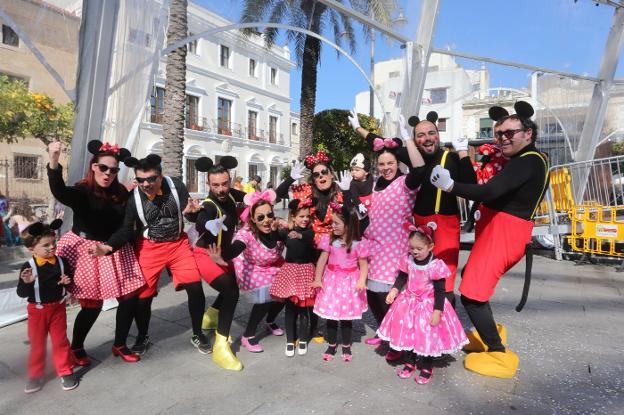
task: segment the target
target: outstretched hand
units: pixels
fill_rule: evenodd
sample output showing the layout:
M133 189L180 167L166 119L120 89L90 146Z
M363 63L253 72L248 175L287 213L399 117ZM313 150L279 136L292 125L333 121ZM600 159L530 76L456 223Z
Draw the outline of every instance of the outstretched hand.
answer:
M24 283L29 284L33 282L34 282L35 278L34 276L31 268L26 268L20 272L20 277Z
M356 109L354 109L350 111L350 115L348 117L349 123L353 129L357 131L358 128L361 128L357 114L355 110Z
M352 179L351 173L347 170L345 170L339 173L339 180L335 183L339 186L341 190L345 191L349 190Z
M455 181L451 178L449 170L444 168L437 164L432 170L431 174L430 179L431 184L440 189L446 192L452 190Z
M182 212L183 215L196 213L201 209L201 205L199 201L200 200L195 200L189 197L188 200L187 204L185 208Z
M304 165L299 161L297 161L293 167L291 169L290 175L292 179L296 181L299 180L304 177L304 174L306 169Z
M410 134L407 127L404 116L402 114L400 115L399 116L399 130L401 137L404 142L411 140L415 139L414 138L413 134Z
M65 274L63 274L60 279L58 283L58 285L68 285L72 282L71 281L70 277Z
M226 261L222 258L221 252L221 248L215 244L210 244L206 249L209 256L213 261L216 264L223 267L227 267L228 265Z

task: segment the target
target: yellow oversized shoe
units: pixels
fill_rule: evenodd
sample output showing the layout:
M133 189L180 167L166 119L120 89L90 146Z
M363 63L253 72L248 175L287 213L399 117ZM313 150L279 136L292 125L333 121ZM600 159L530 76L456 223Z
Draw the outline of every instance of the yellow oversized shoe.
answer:
M202 326L202 330L216 330L218 325L219 310L210 306L203 315Z
M507 349L505 352L490 352L472 353L467 356L464 361L465 368L469 370L485 376L504 378L512 378L516 373L519 363L519 357L513 352Z
M312 338L312 341L316 343L321 344L325 342L324 336L320 335L319 335Z
M220 367L228 370L239 371L243 370L243 366L239 359L234 355L231 349L227 338L219 333L215 333L215 341L213 347L212 360Z
M469 342L463 349L464 351L469 353L476 352L486 352L487 347L476 330L468 332L466 332L466 335L469 341ZM507 332L505 327L501 324L496 324L497 330L501 338L503 346L507 346Z

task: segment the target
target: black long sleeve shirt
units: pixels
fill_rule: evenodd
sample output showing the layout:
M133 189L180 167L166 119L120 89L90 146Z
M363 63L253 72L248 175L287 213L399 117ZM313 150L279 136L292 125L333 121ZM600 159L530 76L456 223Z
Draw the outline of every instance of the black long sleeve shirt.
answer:
M288 235L291 231L287 229L281 229L277 231L277 236L279 240L285 242L286 252L285 261L290 263L305 264L314 262L317 256L315 251L314 242L314 233L310 228L304 229L295 226L292 230L299 233L302 235L302 239L294 238L289 238Z
M519 153L512 157L502 170L486 183L481 185L455 182L451 193L471 200L483 202L486 206L494 210L507 213L523 219L530 220L536 207L540 202L547 184L548 166L544 156L539 156L535 154L525 154L529 152L538 152L533 143L522 149Z
M58 284L61 278L61 269L58 261L54 264L46 263L40 267L35 263L37 269L39 285L39 291L41 303L54 303L63 300L63 285ZM17 295L22 298L27 298L28 303L36 303L34 286L34 282L26 284L21 278L18 278ZM66 275L71 276L71 271L67 262L60 257L56 257L63 261L64 270ZM30 262L25 262L21 267L20 272L31 267Z
M434 292L434 309L442 311L444 310L445 296L445 279L433 280ZM400 291L404 288L407 283L408 279L408 275L406 272L400 271L392 287ZM419 261L414 259L414 262L418 265L425 265L429 263L433 259L430 254L425 260Z
M204 248L212 244L217 243L218 237L205 229L205 223L218 218L217 206L226 217L224 224L228 230L222 230L221 241L221 245L222 249L226 249L231 245L239 218L237 210L237 205L243 201L245 193L236 189L230 189L230 192L225 201L219 201L216 196L211 193L208 197L215 203L204 201L202 208L197 215L195 224L197 232L201 236L196 243L197 246Z
M222 250L222 257L225 261L229 261L234 258L241 254L246 248L246 244L240 240L236 240L228 247L224 250ZM263 232L258 232L258 238L261 243L267 248L271 249L275 248L279 240L278 231L273 231L265 235Z

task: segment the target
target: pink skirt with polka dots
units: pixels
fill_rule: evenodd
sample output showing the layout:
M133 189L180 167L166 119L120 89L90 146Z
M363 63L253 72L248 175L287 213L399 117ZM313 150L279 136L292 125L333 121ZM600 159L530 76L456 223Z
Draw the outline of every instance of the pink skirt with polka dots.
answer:
M68 287L68 291L76 298L83 299L101 300L120 297L130 293L140 288L146 284L134 252L130 244L126 244L113 254L97 258L93 258L88 254L87 250L95 241L82 238L70 231L64 234L60 239L57 246L57 254L67 260L73 272L73 284Z

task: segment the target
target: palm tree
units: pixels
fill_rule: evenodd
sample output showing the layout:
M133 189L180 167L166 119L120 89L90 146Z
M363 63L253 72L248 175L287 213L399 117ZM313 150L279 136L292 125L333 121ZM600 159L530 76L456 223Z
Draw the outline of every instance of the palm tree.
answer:
M163 173L170 176L182 178L182 169L184 134L185 116L186 55L188 51L185 46L175 50L167 56L163 128ZM187 0L172 0L170 5L169 22L167 33L167 45L173 44L187 37Z
M305 28L320 35L328 26L332 33L335 44L342 47L343 38L347 39L351 54L355 53L356 45L352 24L349 18L333 9L315 0L245 0L241 21L248 22L268 21L274 23L286 23L292 26ZM315 112L317 77L317 70L320 62L321 42L316 38L295 31L287 31L287 39L294 44L294 53L298 65L302 70L302 75L300 105L300 157L312 152L312 128ZM390 15L395 8L395 2L391 0L348 0L354 9L367 14L376 20L387 25L391 23ZM278 34L278 29L267 27L264 31L266 47L273 46ZM252 29L244 30L244 34L258 33ZM365 30L366 37L370 37L370 30Z

